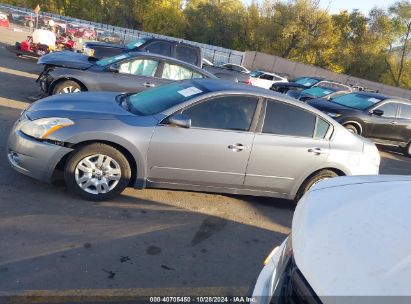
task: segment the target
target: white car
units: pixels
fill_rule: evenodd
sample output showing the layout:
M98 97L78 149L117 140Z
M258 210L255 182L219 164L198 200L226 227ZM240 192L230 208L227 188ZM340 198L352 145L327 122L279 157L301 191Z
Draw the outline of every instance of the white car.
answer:
M251 84L255 86L261 87L266 89L270 89L272 85L272 84L280 82L288 82L288 79L286 78L273 73L270 73L262 71L256 70L257 71L253 71L250 73L251 79Z
M411 289L410 285L411 277L411 200L411 176L392 176L377 175L373 176L339 177L320 182L299 201L292 221L292 233L280 246L275 248L268 257L252 291L255 303L410 303ZM301 302L301 299L310 300L309 302Z

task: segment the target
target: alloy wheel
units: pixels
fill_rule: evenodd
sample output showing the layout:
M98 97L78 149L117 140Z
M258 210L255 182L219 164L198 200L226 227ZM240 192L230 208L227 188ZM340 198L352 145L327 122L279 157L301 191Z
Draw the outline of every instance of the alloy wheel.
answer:
M66 87L65 87L58 93L60 94L77 93L82 91L78 88L73 86L68 86Z

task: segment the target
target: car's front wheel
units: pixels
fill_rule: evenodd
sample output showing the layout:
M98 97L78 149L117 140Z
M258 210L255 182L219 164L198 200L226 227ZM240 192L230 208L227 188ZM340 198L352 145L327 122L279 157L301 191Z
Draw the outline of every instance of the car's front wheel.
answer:
M355 126L351 124L347 124L343 126L349 131L354 134L359 134L359 132L356 126Z
M102 201L121 193L128 186L131 176L131 169L127 158L118 150L111 146L104 144L97 143L84 146L73 152L68 159L66 163L64 174L65 181L67 186L70 191L88 200Z
M71 80L65 80L67 81L63 81L57 84L53 90L53 95L61 94L78 93L82 91L82 89L79 83L76 82Z

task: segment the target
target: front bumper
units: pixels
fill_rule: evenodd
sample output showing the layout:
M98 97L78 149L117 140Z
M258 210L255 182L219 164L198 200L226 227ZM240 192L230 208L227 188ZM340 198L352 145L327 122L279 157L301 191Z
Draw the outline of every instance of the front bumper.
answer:
M72 151L72 149L47 142L37 140L27 136L18 130L19 122L17 122L14 126L9 135L7 147L7 154L10 165L17 171L34 178L46 182L51 182L54 170L59 162L64 156Z

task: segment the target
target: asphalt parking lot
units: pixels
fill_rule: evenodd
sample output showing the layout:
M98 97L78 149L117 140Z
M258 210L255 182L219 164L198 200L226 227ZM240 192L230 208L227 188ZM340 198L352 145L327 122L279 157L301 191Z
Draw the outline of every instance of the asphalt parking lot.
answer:
M0 295L55 295L66 296L80 294L109 296L117 294L150 295L167 293L171 295L244 295L250 284L261 268L263 260L273 247L279 245L290 231L292 216L294 208L291 202L276 199L163 190L140 190L128 189L118 198L102 203L83 201L67 193L65 187L43 184L15 172L8 165L5 152L7 134L23 108L31 102L28 98L39 93L35 79L41 68L33 60L18 58L4 47L24 39L26 34L6 29L0 29L0 272ZM395 152L382 152L381 174L411 174L411 160Z

